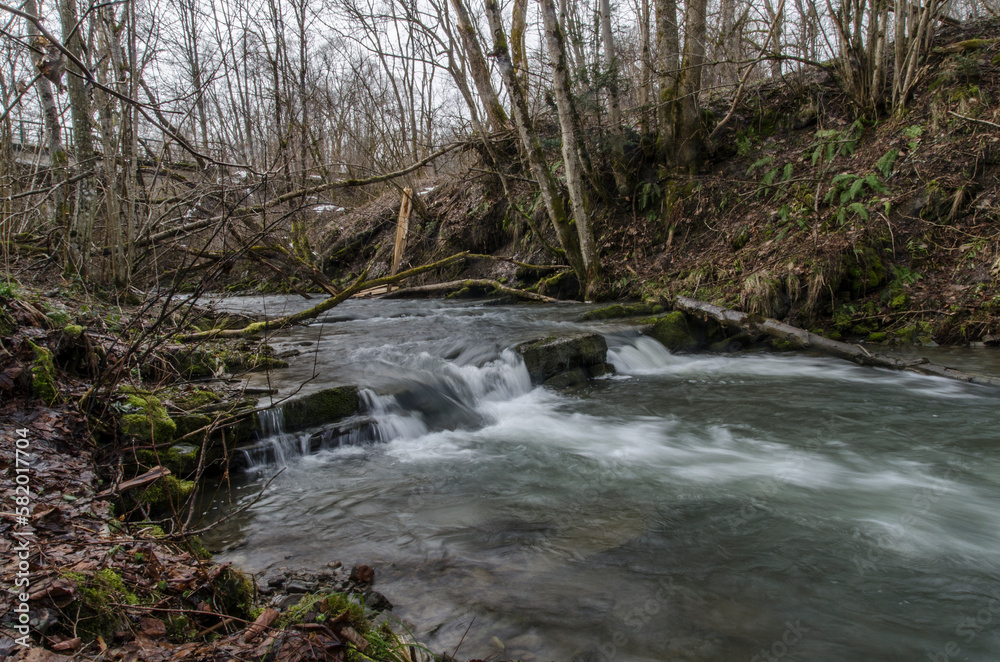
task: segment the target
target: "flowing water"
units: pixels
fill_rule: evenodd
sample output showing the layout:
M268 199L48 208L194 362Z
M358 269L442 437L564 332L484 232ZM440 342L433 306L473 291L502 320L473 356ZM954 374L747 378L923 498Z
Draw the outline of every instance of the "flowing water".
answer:
M351 301L315 324L271 339L278 350L299 349L290 367L266 378L282 395L348 382L363 385L371 442L301 455L296 436L275 436L285 468L255 505L216 528L208 542L248 570L321 569L329 561L372 564L378 571L377 586L432 649L485 658L501 643L512 660L1000 660L1000 391L930 377L858 367L843 361L799 354L675 355L620 323L578 324L579 305L502 307L473 303ZM604 332L618 374L564 393L533 387L512 346L521 340L582 329ZM214 517L252 499L277 466L258 466L208 513ZM981 350L962 355L964 365L997 374L1000 352ZM270 310L303 303L269 298Z

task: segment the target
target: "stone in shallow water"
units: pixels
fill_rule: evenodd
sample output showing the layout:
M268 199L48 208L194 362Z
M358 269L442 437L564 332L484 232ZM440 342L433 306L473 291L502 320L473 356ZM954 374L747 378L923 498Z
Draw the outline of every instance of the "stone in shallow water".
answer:
M522 356L533 383L541 384L561 374L583 368L583 380L590 376L589 370L594 366L604 366L606 362L607 344L603 336L595 333L564 337L550 337L518 345L517 350ZM566 380L572 380L574 376L567 376Z
M316 586L315 584L299 579L292 579L284 589L290 594L300 593L307 593L315 590Z
M300 398L283 403L282 408L284 419L284 431L290 432L323 425L357 413L359 408L358 389L354 386L342 386L323 390Z

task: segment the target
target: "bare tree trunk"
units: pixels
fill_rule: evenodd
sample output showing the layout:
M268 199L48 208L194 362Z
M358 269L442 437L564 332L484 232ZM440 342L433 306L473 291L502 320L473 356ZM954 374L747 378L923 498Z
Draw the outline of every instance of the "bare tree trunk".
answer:
M527 14L528 0L514 0L512 14L511 42L512 60L521 87L526 93L529 89L528 64L525 35L527 27Z
M700 160L704 149L704 130L699 108L698 99L702 84L702 73L705 63L705 45L707 0L688 0L685 15L685 29L684 54L681 74L678 83L678 100L676 104L675 127L674 132L677 148L675 158L676 164L683 167L694 168Z
M568 262L582 284L586 280L587 270L580 251L579 238L573 231L555 180L545 160L540 143L533 127L526 100L520 86L509 55L497 0L485 0L485 6L493 36L493 55L496 59L502 77L513 103L515 124L528 157L532 172L540 188L542 199Z
M736 0L721 0L721 18L720 33L718 38L720 45L719 51L721 55L720 72L719 78L723 84L735 84L739 79L737 59L738 55L738 49L734 47L734 43L739 37L735 34L736 6Z
M474 84L485 108L488 120L493 130L498 130L507 126L509 121L492 85L488 66L479 43L475 28L463 0L451 0L451 4L455 10L460 34Z
M640 17L641 60L640 65L640 102L642 109L640 115L640 132L643 138L651 134L651 123L650 118L652 98L652 56L650 32L650 26L651 16L649 0L641 0Z
M62 140L59 112L49 79L43 76L37 79L36 83L45 131L46 144L54 179L61 179L68 159ZM55 207L55 227L64 227L67 221L67 194L66 187L60 187L56 194ZM27 26L29 34L34 44L41 46L43 41L36 26L29 21ZM36 0L25 0L24 8L26 12L34 16L38 16L38 6ZM40 56L36 54L36 67L40 61Z
M128 266L126 261L120 195L121 188L118 175L119 170L114 165L115 161L111 158L105 158L103 162L102 175L105 192L105 229L103 241L108 248L110 255L109 281L118 284L128 281ZM99 9L100 28L99 33L99 65L96 73L99 82L106 86L112 84L107 73L112 68L111 43L118 38L114 31L115 20L114 11L110 6ZM98 88L93 92L100 120L100 132L102 148L105 155L115 155L117 139L114 128L114 100L103 90Z
M77 205L68 205L64 233L64 271L87 277L93 234L95 194L92 178L88 176L79 180L76 185ZM74 149L77 166L67 170L67 177L73 178L77 169L87 172L94 168L90 99L84 81L84 72L78 71L76 65L70 62L67 66L69 73L66 77L66 85L69 93L73 132ZM77 9L76 0L59 0L59 8L63 42L67 49L82 61L86 60ZM66 195L72 195L72 190L68 185Z
M656 66L658 73L659 91L657 97L657 151L662 162L672 161L675 140L673 114L678 91L679 65L679 37L678 33L676 0L656 0L657 49Z
M785 1L781 0L776 9L772 4L770 0L766 1L766 10L768 14L769 21L772 26L771 31L773 35L770 39L773 53L777 54L781 52L784 32ZM780 58L775 57L770 59L771 78L780 78L782 71L782 62Z
M626 167L624 147L625 141L620 106L618 81L619 77L619 69L612 30L610 0L600 0L601 30L607 70L610 132L612 140L612 167L619 195L626 196L629 191L629 178Z
M583 188L583 166L580 153L580 136L577 130L568 67L565 55L565 45L552 0L540 0L549 53L553 63L554 91L562 137L562 153L573 218L576 225L585 274L584 287L584 297L589 300L599 280L599 266L586 197Z

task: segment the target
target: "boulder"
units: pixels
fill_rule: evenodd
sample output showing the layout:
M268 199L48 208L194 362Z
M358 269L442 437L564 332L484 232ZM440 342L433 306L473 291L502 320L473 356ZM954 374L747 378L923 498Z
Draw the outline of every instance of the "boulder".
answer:
M550 337L518 345L517 350L523 359L534 384L544 384L558 388L573 385L587 379L613 372L613 368L606 363L607 349L606 340L600 334L593 333L566 337Z
M281 405L284 421L284 431L290 432L323 425L358 413L360 406L357 386L342 386L322 390L303 397L285 402Z
M684 313L680 311L674 311L656 321L645 333L662 344L670 351L692 351L698 348L699 343L694 336Z
M646 302L630 304L617 304L592 310L581 316L580 321L604 320L653 315L663 312L663 306L658 303L650 301Z

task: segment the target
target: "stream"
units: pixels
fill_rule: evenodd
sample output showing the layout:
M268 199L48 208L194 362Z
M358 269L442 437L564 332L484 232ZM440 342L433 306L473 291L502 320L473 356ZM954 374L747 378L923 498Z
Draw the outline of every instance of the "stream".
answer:
M294 435L275 435L284 469L255 504L216 527L204 541L224 560L256 573L323 569L329 561L375 566L376 588L397 605L395 611L431 649L466 659L494 655L503 644L503 659L570 661L735 660L1000 660L1000 390L925 376L859 367L840 360L797 353L673 355L623 322L578 323L583 305L497 306L482 302L348 301L314 323L268 338L277 351L299 350L288 368L254 376L253 385L277 387L281 397L341 384L360 385L377 441L301 455ZM617 373L563 393L533 386L513 346L520 341L583 330L603 332ZM275 463L255 467L234 481L232 491L209 507L206 517L214 520L251 500L279 467ZM963 368L1000 375L1000 351L942 350L929 358ZM221 300L225 308L284 315L314 303L279 296Z

